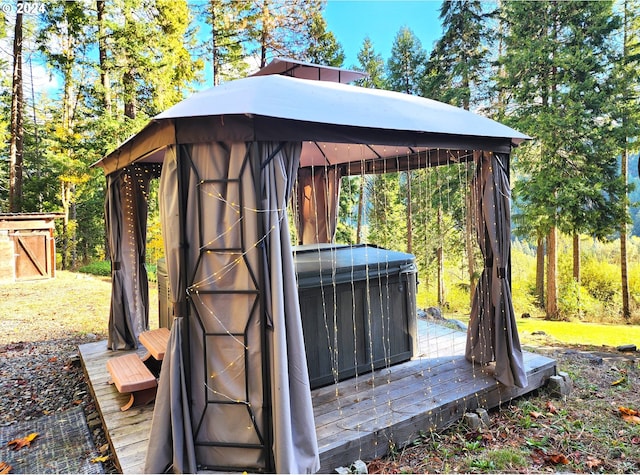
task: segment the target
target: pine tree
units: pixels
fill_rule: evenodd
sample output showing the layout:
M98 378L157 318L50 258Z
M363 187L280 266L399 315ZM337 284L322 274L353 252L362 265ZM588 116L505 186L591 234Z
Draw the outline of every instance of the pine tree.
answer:
M387 86L392 90L409 94L419 94L422 76L424 75L426 60L426 53L423 49L420 41L410 29L405 27L398 32L392 45L391 56L387 63ZM404 206L406 218L405 222L406 230L406 252L413 253L413 214L411 191L412 187L412 171L402 172L404 184L405 200Z
M400 92L419 95L421 91L421 87L422 79L425 75L426 63L426 53L423 49L420 41L410 29L405 27L400 30L395 37L391 52L391 56L387 62L387 71L388 85L389 89Z
M469 110L481 106L482 92L488 83L490 60L491 36L487 27L487 15L483 11L482 4L479 0L469 1L454 0L442 2L440 17L444 30L443 35L436 43L427 63L427 73L422 83L422 95ZM474 234L470 186L466 186L474 172L473 162L469 162L460 186L466 190L466 203L467 212L464 216L465 222L465 244L470 287L470 302L476 283Z
M211 27L211 36L204 44L205 49L211 58L213 85L218 85L224 81L244 77L249 67L247 60L249 54L247 46L248 38L247 28L252 16L252 2L248 0L209 0L204 6L205 21Z
M327 25L321 11L317 11L312 17L306 27L306 33L309 43L301 58L302 60L313 63L337 67L341 67L344 63L345 55L341 45L336 39L333 33L327 30Z
M247 31L249 42L257 45L255 52L260 59L260 68L264 67L270 57L276 56L298 58L302 56L309 43L309 26L313 21L314 17L322 11L323 0L298 0L294 2L285 0L255 0L253 4L252 12L247 23Z
M82 157L77 154L80 137L76 129L79 119L81 90L84 86L87 69L87 62L83 61L88 50L91 34L87 9L80 3L59 1L50 3L43 16L43 22L39 37L40 48L51 67L62 75L62 95L59 108L52 112L56 120L50 127L47 154L58 169L60 199L63 211L62 245L60 250L62 255L62 269L69 269L75 267L77 256L76 237L77 223L76 216L77 204L76 187L87 180L87 174ZM51 45L59 45L55 50Z
M506 52L500 61L505 73L497 78L498 83L512 99L508 120L517 128L535 137L535 141L520 151L516 162L521 178L516 185L516 196L523 214L536 223L536 234L547 234L547 317L559 317L557 279L557 231L575 234L586 232L598 236L606 236L620 221L620 199L623 188L617 173L609 139L605 107L609 99L610 87L608 83L611 66L611 38L616 29L617 17L613 15L611 2L513 2L504 3L504 18L508 19L509 30L505 40Z
M124 116L134 121L140 113L145 118L151 117L182 100L200 78L199 74L204 66L202 60L194 60L189 52L195 45L193 31L189 29L190 11L185 0L176 1L168 0L123 0L122 4L109 4L105 14L108 27L105 33L109 39L110 50L106 53L110 63L114 65L111 81L112 94Z
M625 215L620 224L620 232L622 315L625 320L629 320L631 316L627 248L629 197L630 190L628 176L628 163L629 155L638 149L636 137L640 134L640 93L638 86L640 78L640 4L637 0L624 0L622 7L622 19L621 32L622 42L620 55L614 70L615 90L612 115L616 118L618 127L614 128L616 140L616 148L621 158L621 175L625 191L622 203Z
M372 177L367 182L367 188L366 192L370 206L367 211L368 232L367 241L383 247L402 251L402 245L406 240L405 228L403 224L404 218L404 206L401 199L400 184L397 173L383 173Z
M354 69L359 71L366 72L368 76L356 80L355 82L358 86L377 89L386 89L385 65L381 55L375 52L373 44L370 38L366 37L357 56L358 62Z
M490 57L491 39L487 26L487 15L483 12L482 3L478 0L468 1L456 0L443 2L440 12L440 19L444 30L443 35L436 43L427 63L427 71L422 86L422 95L469 110L472 105L479 105L480 92L487 81Z
M18 12L15 19L13 45L13 58L11 104L10 135L9 170L9 211L15 213L22 211L23 143L24 139L23 118L23 92L22 55L23 32L22 28L23 20L23 16L22 12Z

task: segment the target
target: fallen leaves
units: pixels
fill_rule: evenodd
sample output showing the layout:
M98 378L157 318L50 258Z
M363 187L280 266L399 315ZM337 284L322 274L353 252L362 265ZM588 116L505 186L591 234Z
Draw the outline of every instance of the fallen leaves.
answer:
M534 419L540 419L546 416L555 415L559 412L557 408L551 401L547 401L545 405L546 413L541 412L536 410L529 411L529 416Z
M594 469L597 468L602 465L603 461L599 459L590 455L588 455L585 462L586 466L590 469Z
M612 370L619 372L621 375L621 377L611 383L611 386L617 386L627 382L627 371L623 369L621 370L613 366Z
M640 413L639 411L622 406L621 405L618 409L620 413L623 420L629 423L640 424Z
M13 467L5 462L1 461L0 462L0 474L10 474Z
M617 386L626 382L627 378L625 374L624 376L623 376L617 380L613 381L611 384L611 386Z
M568 459L565 455L558 453L552 453L554 454L549 454L546 456L548 460L552 463L556 465L563 464L561 465L566 465L570 463Z
M535 464L542 465L548 464L555 465L566 465L570 463L569 459L565 455L558 453L548 453L544 450L539 448L532 450L531 457Z
M91 463L103 463L109 460L110 456L109 455L105 455L103 456L98 456L92 459L91 458Z
M18 450L24 447L30 447L31 443L39 434L34 432L24 437L15 439L8 442L8 447L13 445L12 450Z

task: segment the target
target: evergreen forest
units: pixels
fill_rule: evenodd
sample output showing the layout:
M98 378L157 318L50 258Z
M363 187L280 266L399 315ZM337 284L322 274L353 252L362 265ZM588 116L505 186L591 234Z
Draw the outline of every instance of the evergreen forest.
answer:
M0 213L54 212L62 217L56 220L58 267L68 271L105 259L104 197L106 180L101 169L89 167L145 125L154 116L198 90L250 75L276 56L368 72L358 85L424 96L489 116L533 138L513 151L511 158L512 214L512 280L516 312L542 315L550 319L578 319L640 323L640 192L638 172L638 140L640 124L640 0L490 2L453 0L441 2L442 36L432 45L422 45L415 32L403 27L396 34L389 57L383 58L370 38L362 38L356 64L346 64L340 39L330 31L323 15L324 0L83 0L4 3L0 13ZM468 313L471 292L483 267L469 213L471 163L415 171L343 178L337 241L345 243L367 242L415 254L419 266L420 288L419 307L436 306L452 312ZM148 264L153 266L162 253L158 208L152 198L148 226ZM42 86L47 77L58 85L54 89Z

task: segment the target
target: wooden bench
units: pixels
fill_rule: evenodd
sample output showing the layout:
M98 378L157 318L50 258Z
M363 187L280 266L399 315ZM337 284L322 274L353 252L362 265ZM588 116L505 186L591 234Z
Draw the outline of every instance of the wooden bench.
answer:
M131 393L129 401L125 405L121 407L121 411L125 411L133 406L144 405L154 400L157 389L157 379L151 372L136 353L131 353L124 355L115 357L108 360L106 364L108 370L111 376L110 384L114 384L120 393Z
M170 336L170 331L166 328L160 328L143 332L139 336L139 341L144 346L147 351L146 355L141 359L144 363L155 376L159 377L160 370L162 361L164 357Z

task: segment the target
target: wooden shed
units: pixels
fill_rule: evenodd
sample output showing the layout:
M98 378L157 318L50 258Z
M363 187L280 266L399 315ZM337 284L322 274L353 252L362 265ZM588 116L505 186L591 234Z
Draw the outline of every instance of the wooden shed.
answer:
M49 278L55 277L55 269L56 257L54 233L55 229L54 219L62 217L60 214L50 213L2 213L0 217L0 281L10 281Z

